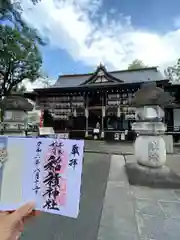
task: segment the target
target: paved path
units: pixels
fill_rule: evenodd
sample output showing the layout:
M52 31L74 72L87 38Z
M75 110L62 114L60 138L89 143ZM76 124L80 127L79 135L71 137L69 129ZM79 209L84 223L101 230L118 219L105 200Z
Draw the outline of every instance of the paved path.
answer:
M107 186L105 199L99 231L98 240L121 240L119 239L128 240L175 240L180 239L180 190L169 190L153 189L142 187L134 187L129 185L124 169L124 157L115 155L112 156L110 172ZM133 161L133 157L127 156L126 161Z
M134 150L133 143L121 142L117 142L113 141L113 142L100 141L86 140L85 143L85 151L90 152L94 152L110 154L118 154L127 153L132 155L133 153L134 155Z
M78 219L76 220L55 215L42 213L38 218L33 220L26 228L22 238L24 240L93 240L97 239L98 230L99 226L105 193L106 185L108 178L110 163L110 156L101 154L90 154L86 153L85 157L83 169L82 188L81 200L80 205L80 213Z

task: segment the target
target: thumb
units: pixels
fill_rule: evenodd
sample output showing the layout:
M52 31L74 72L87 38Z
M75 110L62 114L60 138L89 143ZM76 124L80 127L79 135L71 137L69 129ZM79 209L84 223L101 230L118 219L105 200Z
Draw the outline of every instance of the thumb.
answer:
M32 202L28 203L24 205L11 214L10 213L11 219L11 221L16 224L18 222L24 218L25 217L29 215L33 210L35 206L36 205Z

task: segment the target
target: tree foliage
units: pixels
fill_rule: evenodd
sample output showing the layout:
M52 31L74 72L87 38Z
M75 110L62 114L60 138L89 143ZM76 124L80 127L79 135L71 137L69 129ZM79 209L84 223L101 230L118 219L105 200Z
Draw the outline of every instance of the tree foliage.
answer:
M20 0L0 0L0 20L8 19L12 21L13 20L21 21L21 17L20 14L22 9L21 7ZM31 0L33 4L35 4L39 2L41 0Z
M35 41L39 44L44 45L45 43L39 36L36 30L29 27L23 19L21 14L23 9L21 7L20 0L0 0L0 24L3 23L3 25L7 24L7 23L14 27L19 31L21 31L21 35L22 34L27 37L30 38ZM41 0L30 0L35 4Z
M42 61L40 53L36 44L31 38L28 38L21 34L17 29L7 26L0 25L0 33L1 31L0 40L0 64L1 86L1 96L6 96L11 93L12 89L19 85L24 79L28 79L33 82L40 76L39 70L42 64Z
M165 74L169 80L173 83L180 83L180 58L176 61L178 62L174 65L169 67L165 70Z
M146 64L142 63L144 62L138 59L135 59L130 65L129 63L128 69L130 70L142 68L146 68L147 66L144 65Z

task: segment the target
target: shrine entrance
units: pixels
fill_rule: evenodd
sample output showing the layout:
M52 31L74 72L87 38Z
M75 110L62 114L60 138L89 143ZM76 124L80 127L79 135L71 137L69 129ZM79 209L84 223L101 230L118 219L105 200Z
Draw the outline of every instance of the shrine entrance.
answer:
M102 107L98 107L100 106L96 107L90 107L89 110L88 126L88 130L92 130L92 129L96 128L96 125L98 122L101 130L101 126L102 112Z
M94 131L98 131L96 130L99 129L98 133L98 138L104 138L104 119L103 114L105 110L104 103L104 96L102 92L95 91L89 93L86 99L86 107L85 111L86 121L86 137L94 137Z

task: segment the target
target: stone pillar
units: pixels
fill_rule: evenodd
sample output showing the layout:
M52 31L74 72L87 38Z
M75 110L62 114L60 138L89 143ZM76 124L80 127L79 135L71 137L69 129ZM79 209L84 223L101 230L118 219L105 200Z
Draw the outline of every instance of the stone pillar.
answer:
M77 115L76 107L73 111L73 116L76 117Z
M102 106L102 112L101 125L101 137L103 140L104 136L104 124L105 110L105 106Z
M120 118L121 114L121 110L119 106L117 108L117 117Z
M89 112L87 106L85 109L86 125L85 137L88 137L88 122Z

